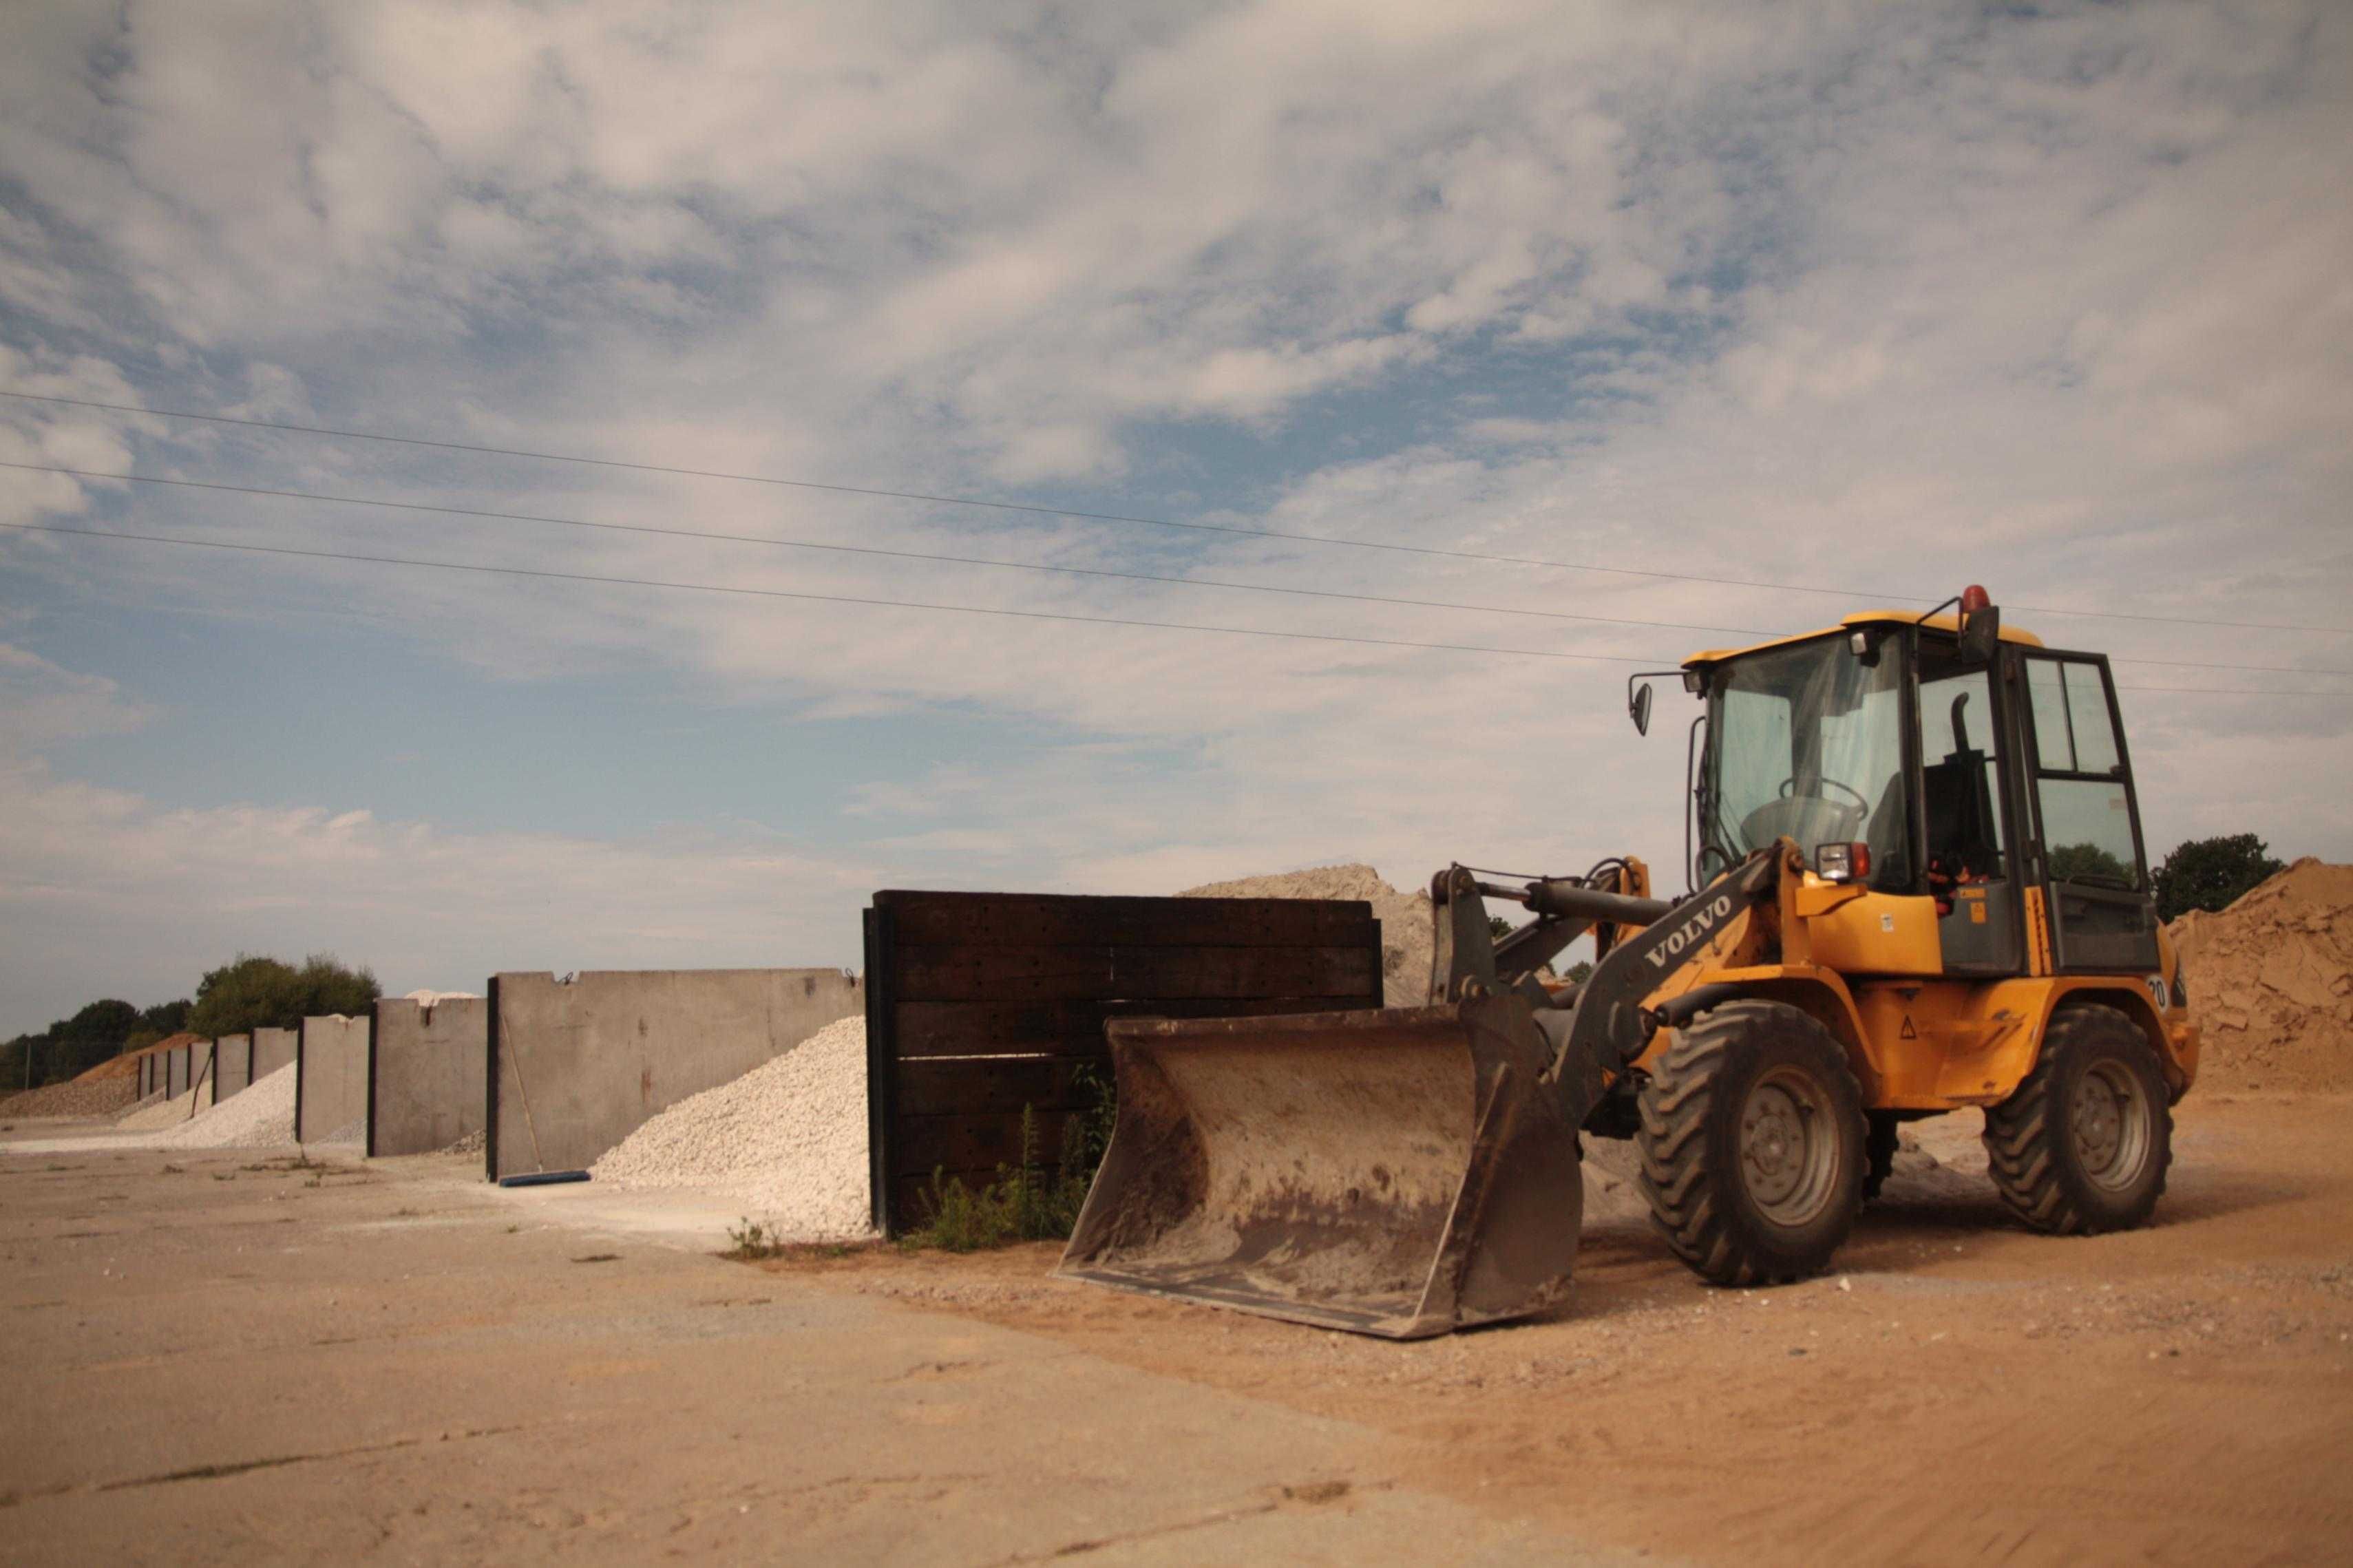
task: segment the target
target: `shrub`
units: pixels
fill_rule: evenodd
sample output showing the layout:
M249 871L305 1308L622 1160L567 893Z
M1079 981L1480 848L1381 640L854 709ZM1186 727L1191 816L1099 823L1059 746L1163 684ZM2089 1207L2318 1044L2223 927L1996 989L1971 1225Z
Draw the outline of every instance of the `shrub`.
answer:
M935 1169L923 1199L928 1217L909 1238L913 1245L964 1253L1022 1241L1068 1238L1076 1223L1116 1121L1113 1085L1092 1067L1082 1065L1073 1078L1086 1106L1065 1119L1056 1163L1049 1169L1038 1160L1036 1119L1033 1108L1024 1106L1021 1125L1021 1160L1016 1166L998 1165L995 1179L975 1193L960 1179Z

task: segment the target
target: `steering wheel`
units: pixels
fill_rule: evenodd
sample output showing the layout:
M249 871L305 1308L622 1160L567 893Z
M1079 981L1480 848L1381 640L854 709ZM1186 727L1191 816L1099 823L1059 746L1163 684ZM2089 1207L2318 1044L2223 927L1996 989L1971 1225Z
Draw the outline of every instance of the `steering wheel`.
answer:
M1822 775L1819 781L1820 784L1843 792L1868 815L1872 809L1871 803L1861 792L1840 781ZM1796 780L1794 774L1782 783L1776 794L1778 798L1790 798L1794 795Z

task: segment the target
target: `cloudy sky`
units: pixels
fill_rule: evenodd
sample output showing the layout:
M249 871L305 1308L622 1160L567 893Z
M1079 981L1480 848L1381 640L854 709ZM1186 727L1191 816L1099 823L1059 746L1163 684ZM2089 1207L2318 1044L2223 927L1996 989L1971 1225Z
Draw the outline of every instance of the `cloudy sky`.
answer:
M859 906L882 885L1139 891L1354 858L1412 884L1449 860L1564 870L1632 849L1678 886L1683 698L1639 742L1622 716L1627 671L1875 604L1918 607L1982 580L2018 625L2116 655L2152 844L2252 828L2281 853L2353 858L2353 16L2342 5L1260 5L41 3L13 13L0 62L0 390L603 460L603 465L354 440L0 396L1 523L163 536L202 545L0 530L0 1033L37 1026L99 994L164 1000L239 949L367 961L389 988L475 988L491 969L857 963ZM494 518L121 481L114 473L509 514ZM209 548L227 543L508 568L496 574ZM1093 518L878 497L809 484L1021 503Z

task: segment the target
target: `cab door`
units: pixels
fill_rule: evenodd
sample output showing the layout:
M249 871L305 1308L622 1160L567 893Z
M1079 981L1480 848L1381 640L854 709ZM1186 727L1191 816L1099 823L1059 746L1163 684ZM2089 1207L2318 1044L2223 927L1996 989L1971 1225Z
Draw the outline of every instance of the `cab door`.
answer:
M2015 807L2005 782L2018 747L1997 699L1993 667L1964 661L1952 637L1923 633L1918 646L1914 761L1926 887L1936 906L1943 973L1971 978L2022 974L2027 971Z
M2034 873L2044 889L2056 971L2064 973L2136 973L2155 971L2158 964L2156 910L2149 882L2134 785L2110 672L2105 658L2094 655L2016 650L2017 684L2023 691L2030 768L2026 792L2032 813Z

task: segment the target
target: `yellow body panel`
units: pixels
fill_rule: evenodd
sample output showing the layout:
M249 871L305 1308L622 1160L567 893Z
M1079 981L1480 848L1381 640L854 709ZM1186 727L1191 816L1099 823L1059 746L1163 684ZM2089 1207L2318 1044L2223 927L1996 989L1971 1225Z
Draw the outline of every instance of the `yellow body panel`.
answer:
M1933 898L1846 889L1859 894L1806 919L1806 889L1801 888L1795 902L1808 932L1810 961L1818 966L1849 974L1940 975L1944 969L1936 902Z
M1854 886L1826 883L1801 868L1793 848L1785 866L1780 899L1729 921L1704 955L1645 1000L1651 1007L1703 984L1731 984L1750 994L1798 1006L1820 1021L1846 1047L1868 1108L1935 1111L1995 1104L2007 1098L2035 1065L2049 1020L2064 997L2080 994L2130 1016L2149 1039L2177 1095L2197 1076L2200 1040L2185 1009L2170 1004L2177 960L2169 943L2160 939L2161 974L2053 975L2047 919L2041 889L2026 889L2029 962L2035 973L1998 980L1944 978L1933 899L1876 894ZM1632 1066L1646 1069L1668 1046L1670 1031L1655 1033Z
M2024 909L2027 940L2027 965L2030 976L2049 976L2055 969L2045 895L2042 889L2031 887L2023 890Z

